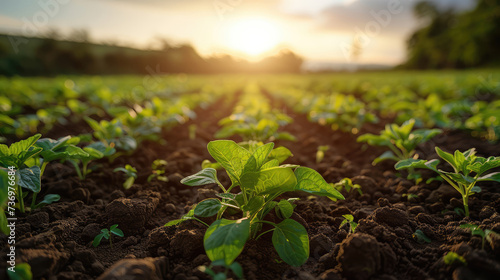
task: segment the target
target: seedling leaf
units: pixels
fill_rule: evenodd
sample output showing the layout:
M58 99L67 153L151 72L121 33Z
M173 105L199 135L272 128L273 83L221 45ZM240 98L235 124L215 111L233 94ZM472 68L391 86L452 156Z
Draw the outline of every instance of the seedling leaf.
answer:
M281 223L277 224L272 237L273 244L280 257L287 263L297 267L303 264L307 261L309 254L309 241L306 229L299 223L291 219L284 219Z
M217 172L215 169L211 168L206 168L204 169L203 169L197 173L186 177L181 180L181 183L190 186L200 186L215 183L217 183Z
M208 258L213 261L220 260L224 260L226 265L230 265L242 251L245 244L249 236L250 222L248 219L233 220L221 219L214 222L207 230L204 237L204 245Z

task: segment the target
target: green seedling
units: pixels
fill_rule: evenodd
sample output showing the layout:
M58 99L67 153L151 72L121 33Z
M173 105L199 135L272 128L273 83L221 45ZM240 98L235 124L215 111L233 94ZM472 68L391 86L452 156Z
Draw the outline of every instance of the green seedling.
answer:
M189 130L189 138L190 140L194 140L196 137L196 132L197 128L196 124L191 124L191 126L190 124L188 128Z
M349 233L354 233L356 228L357 228L358 225L355 221L354 223L354 219L353 215L347 214L341 216L345 218L344 219L341 223L340 226L341 227L345 224L349 224Z
M347 193L349 193L354 190L355 190L360 194L358 195L363 195L363 193L360 185L358 184L353 184L351 179L349 178L345 178L334 184L332 184L336 190L341 191L344 189Z
M488 229L482 230L479 226L472 224L464 224L459 226L462 228L469 229L471 232L471 236L472 236L476 235L481 237L482 242L481 249L484 250L485 240L492 244L493 240L492 239L493 236L500 238L500 234Z
M386 146L391 150L385 152L374 160L371 164L375 165L381 161L388 160L400 161L412 158L416 159L418 155L416 153L416 147L421 144L429 140L442 132L440 129L419 129L412 131L415 123L415 119L410 119L399 126L395 124L387 124L384 130L380 132L380 135L369 134L365 134L357 138L357 142L366 142L370 145L377 146ZM421 181L421 175L417 173L411 168L409 171L408 179L417 181L417 183Z
M181 183L191 186L200 186L210 184L216 184L223 191L217 197L204 200L199 203L186 215L180 219L169 222L166 226L174 225L186 220L198 219L193 216L204 217L216 216L216 221L209 226L204 237L204 247L209 258L213 261L223 261L229 267L242 251L246 241L250 238L257 239L264 234L273 232L272 241L279 256L287 263L294 266L301 266L309 257L309 241L307 232L301 224L290 218L293 213L293 200L282 200L278 202L274 200L284 193L292 191L302 191L316 195L325 196L333 200L344 199L342 195L324 180L319 173L309 168L292 165L279 165L291 154L289 150L285 148L274 149L274 143L249 145L249 149L244 148L232 141L226 140L219 140L208 143L208 150L211 155L226 171L232 183L229 187L222 186L217 177L217 171L212 168L206 168L195 174L184 178ZM278 223L271 222L264 219L269 212L277 208L283 220ZM239 220L231 220L223 218L224 212L230 208L242 214ZM264 224L270 228L261 233L261 229ZM232 193L237 187L240 192Z
M120 151L113 154L109 156L109 160L112 161L118 157L124 154L131 153L137 148L137 141L132 137L127 134L124 127L122 123L119 119L115 119L111 121L102 120L98 122L88 117L83 117L89 125L94 131L93 135L97 139L106 144L106 146L120 150Z
M450 250L443 258L445 264L450 265L451 265L458 262L459 263L466 265L467 263L464 257L461 256L455 252L451 252Z
M230 265L226 265L226 263L222 260L218 260L220 261L216 261L212 262L209 266L202 266L198 267L199 270L211 276L215 280L226 280L228 276L229 271L231 270L239 279L243 279L243 270L241 266L238 262L234 262ZM220 266L226 269L222 272L216 273L213 269L214 266Z
M490 170L500 166L500 157L490 157L486 158L475 156L476 152L474 148L470 149L463 153L457 150L453 155L443 151L437 147L435 149L439 156L453 167L454 172L448 172L436 168L440 161L437 159L429 160L407 159L396 163L395 167L397 170L411 168L420 168L432 170L437 173L447 182L461 194L464 206L465 216L469 218L469 208L468 204L469 196L481 191L480 187L476 186L476 182L491 181L500 182L500 172L486 173Z
M28 263L21 263L15 265L15 271L7 270L7 274L10 280L32 280L33 278L31 267Z
M168 182L168 180L167 176L164 176L165 172L165 169L167 165L167 161L158 159L152 162L152 174L148 176L147 181L148 182L150 182L155 179L164 182Z
M431 239L425 235L422 231L423 230L417 229L412 235L412 237L416 242L420 244L431 243Z
M123 187L126 189L128 189L132 186L135 181L135 180L137 177L137 171L135 168L128 164L126 164L126 165L123 169L123 167L116 168L112 171L115 172L124 172L127 177L126 181L123 183Z
M38 163L41 167L40 177L42 177L44 173L45 169L49 162L60 160L68 160L80 156L88 156L88 153L84 151L80 148L76 146L79 142L81 140L77 137L66 136L56 140L48 138L43 138L38 140L34 145L38 147L43 149L42 150L39 155ZM38 193L33 193L31 208L35 209L46 204L49 204L60 199L60 195L46 195L44 199L40 204L36 204L36 198Z
M118 224L116 224L111 226L109 230L106 228L101 230L101 233L96 236L93 241L92 245L95 247L99 246L101 241L103 238L108 239L110 243L110 247L112 248L112 234L120 237L124 237L124 234L122 230L118 229Z
M419 198L419 195L417 194L409 193L407 194L403 194L402 197L406 197L407 199L407 201L409 201Z
M42 148L34 146L36 142L41 136L39 133L27 139L14 143L9 147L3 144L0 144L0 167L8 168L10 172L14 172L16 179L16 186L9 187L9 190L14 192L18 202L16 206L23 213L25 212L24 199L29 193L23 193L23 189L36 193L40 192L41 188L41 171L39 166L26 164L31 158L39 154L42 150Z
M328 151L330 147L327 145L319 145L316 154L316 163L320 163L324 159L325 155L325 152Z
M113 155L116 151L115 149L108 146L101 142L95 142L83 148L87 155L76 155L72 157L69 161L73 164L80 180L85 180L85 177L92 171L89 167L89 165L92 161Z

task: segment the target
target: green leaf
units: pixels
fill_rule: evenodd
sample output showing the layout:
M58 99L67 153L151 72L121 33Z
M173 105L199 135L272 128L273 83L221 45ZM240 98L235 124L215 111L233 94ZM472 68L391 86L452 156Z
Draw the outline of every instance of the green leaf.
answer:
M241 266L238 262L233 262L229 267L238 278L243 279L243 270Z
M261 166L261 169L269 169L273 167L278 167L280 163L279 162L277 159L272 159Z
M452 154L442 151L439 147L435 147L435 149L437 153L440 157L446 161L454 168L455 172L457 172L462 169L460 168L455 160L455 158Z
M96 247L99 245L105 234L103 233L101 233L95 237L92 244L95 248Z
M120 237L124 237L124 234L122 230L117 228L114 228L110 229L110 232Z
M10 155L13 155L19 157L22 153L27 151L30 147L32 147L41 136L41 134L37 134L27 139L14 143L9 147ZM37 149L40 151L43 149Z
M221 202L217 199L213 198L209 199L207 199L202 201L196 206L194 210L194 214L197 216L204 217L209 217L215 215L220 210L222 206Z
M278 160L279 164L280 164L293 155L290 150L284 147L279 147L277 148L272 150L268 157L268 160L272 160L274 159Z
M207 147L209 152L214 159L221 164L224 169L226 170L233 184L240 185L240 177L243 171L243 169L248 160L252 156L249 151L241 147L233 141L229 140L216 140L208 143Z
M500 182L500 172L494 172L496 173L491 173L480 177L476 180L478 181L491 181Z
M210 184L219 182L217 180L217 173L215 169L211 168L207 168L203 169L197 173L184 178L180 181L183 184L190 186L198 186Z
M132 186L136 178L135 179L136 175L135 173L134 176L131 176L127 178L123 185L124 189L130 189Z
M268 156L273 149L274 145L274 143L269 143L262 146L258 147L252 155L248 160L244 167L243 172L243 173L248 172L256 171L260 169L264 163L265 163Z
M242 190L255 192L255 194L267 194L280 192L293 191L297 181L293 172L290 168L274 167L276 168L272 168L263 170L256 172L248 172L243 174L241 178L241 182Z
M273 244L280 257L287 263L296 267L300 266L306 262L309 256L309 241L306 229L299 223L291 219L284 219L281 223L277 224L272 237Z
M394 155L392 151L387 151L385 152L374 160L372 163L372 165L375 165L380 162L386 160L392 160L399 161L399 158L398 158Z
M27 263L19 263L21 264L16 264L15 268L15 272L13 272L9 270L7 270L7 274L8 274L10 280L32 280L33 276L32 275L31 266Z
M243 205L242 209L243 211L247 211L251 213L255 213L260 210L265 203L265 200L263 196L255 196L251 198L246 205Z
M286 219L290 218L292 216L294 208L292 204L289 201L285 200L282 199L278 204L278 208L283 217Z
M194 216L194 209L191 209L189 212L184 215L179 219L174 220L170 221L163 226L167 227L177 225L187 220L190 220L195 219Z
M223 259L226 265L230 265L242 251L245 244L249 236L250 222L248 219L242 219L235 221L234 220L220 219L211 224L207 230L204 237L204 245L206 253L210 260L214 261Z
M316 195L322 196L326 196L333 200L340 199L344 199L343 195L339 192L333 187L325 181L323 177L317 172L311 168L303 167L299 167L295 170L295 174L297 181L296 190L299 190Z
M34 166L30 168L25 168L20 170L15 174L18 178L18 185L24 188L36 193L40 192L41 188L40 168L38 166Z
M34 209L42 207L45 205L51 204L60 200L60 195L56 194L49 194L45 195L43 200L37 204L36 204L34 208L36 208Z
M398 170L410 168L418 168L429 169L434 171L438 173L442 173L441 172L437 170L437 165L439 164L439 160L435 159L428 161L419 159L415 159L411 158L410 159L402 160L396 163L395 165L395 169Z

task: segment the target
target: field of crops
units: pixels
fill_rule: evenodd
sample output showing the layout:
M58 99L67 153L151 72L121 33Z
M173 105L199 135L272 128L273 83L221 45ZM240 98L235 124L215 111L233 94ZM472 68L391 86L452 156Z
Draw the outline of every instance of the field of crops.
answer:
M456 72L397 72L288 75L155 76L24 78L0 78L0 193L1 279L304 279L500 279L500 71L477 70Z

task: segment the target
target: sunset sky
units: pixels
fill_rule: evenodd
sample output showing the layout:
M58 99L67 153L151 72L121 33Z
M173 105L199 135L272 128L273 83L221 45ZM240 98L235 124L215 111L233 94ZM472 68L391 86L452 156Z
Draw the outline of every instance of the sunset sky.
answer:
M0 33L33 35L32 33L42 34L50 28L56 28L64 35L75 29L87 29L93 41L99 42L112 40L121 44L144 48L151 45L156 37L166 38L173 43L190 43L204 56L226 53L247 59L256 60L283 48L287 48L303 56L308 64L335 63L350 63L349 48L355 36L360 36L363 48L358 63L397 64L405 58L405 39L419 25L412 15L412 6L418 1L406 0L225 0L18 0L5 0L0 2ZM472 6L474 0L432 0L443 7L452 7L456 9L465 9Z

